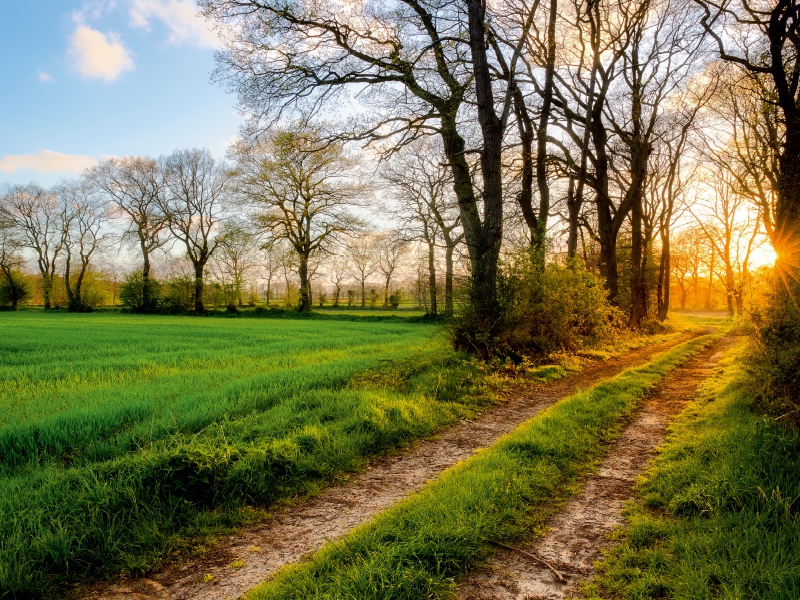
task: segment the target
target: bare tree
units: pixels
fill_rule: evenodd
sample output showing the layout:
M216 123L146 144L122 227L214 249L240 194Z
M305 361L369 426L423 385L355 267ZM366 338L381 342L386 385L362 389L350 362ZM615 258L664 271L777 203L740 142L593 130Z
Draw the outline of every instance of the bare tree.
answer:
M174 237L183 243L194 270L195 289L194 296L194 314L202 314L205 310L203 302L204 272L207 264L217 247L216 233L229 195L230 172L224 164L218 164L208 150L204 149L177 150L164 160L164 169L167 192L162 198L161 209L166 218L167 226Z
M93 254L102 244L106 236L103 230L107 220L106 210L93 185L88 179L83 178L64 182L54 190L62 205L62 222L64 226L64 283L70 311L83 312L90 308L84 293L83 284L90 267Z
M237 218L230 218L222 223L216 240L217 248L213 261L220 280L226 285L231 286L238 305L243 306L242 296L248 273L255 267L258 262L257 252L260 244L260 239L256 232L252 230L244 220ZM276 269L272 268L269 272L267 291L270 293L272 275Z
M382 177L392 188L391 195L398 208L394 214L402 224L401 229L408 240L419 240L426 244L428 251L430 314L438 314L435 264L437 247L442 246L445 251L445 315L453 316L453 299L454 253L458 245L464 238L461 215L457 207L457 198L451 191L451 177L435 144L417 142L406 149L384 172Z
M6 215L3 209L4 198L0 195L0 274L5 281L7 301L9 301L13 310L17 309L20 302L24 300L27 294L27 289L19 274L23 261L21 252L23 248L19 234L16 230L13 223Z
M730 317L744 314L744 291L749 279L749 265L753 250L757 246L760 232L761 215L745 198L735 192L735 182L723 173L712 172L711 186L716 193L715 200L706 204L704 213L693 212L708 242L714 250L714 255L719 257L723 271L719 276L726 289L727 306ZM713 277L713 257L709 270L709 278Z
M258 220L263 230L271 239L286 239L297 253L300 284L300 311L310 311L309 261L314 254L327 252L329 248L344 236L352 234L360 229L362 223L351 211L367 190L356 180L358 163L347 154L341 144L322 145L319 132L311 128L298 126L292 130L277 130L253 145L240 144L236 149L238 182L243 196L256 207Z
M778 169L775 184L776 195L773 218L773 243L778 256L776 266L787 287L791 280L797 280L800 269L800 186L796 185L800 177L800 43L800 3L796 0L780 0L768 3L754 2L750 0L694 0L704 10L703 25L716 43L721 58L755 77L763 76L756 87L761 87L763 101L778 106L781 112L778 157ZM769 87L762 84L770 81Z
M34 252L37 265L42 278L43 297L45 311L51 307L51 297L58 259L63 250L65 242L65 225L63 219L62 208L56 197L50 192L34 184L22 186L14 186L7 190L2 206L3 216L19 233L20 244Z
M361 290L361 305L363 308L366 304L366 280L377 270L376 249L373 237L360 237L347 244L347 250L349 259L354 271L354 278L359 281Z
M161 209L165 202L166 185L163 170L156 160L140 156L136 157L114 158L104 161L87 172L88 177L100 190L106 194L113 206L112 216L120 218L124 224L125 232L123 239L133 239L138 246L142 256L142 306L144 310L152 310L151 286L150 282L151 260L153 252L162 247L167 240L165 233L168 229L166 218Z
M384 279L384 308L388 308L389 304L389 290L392 279L399 265L406 250L406 241L395 232L389 232L382 235L378 241L377 248L377 255L376 268L382 275Z
M333 306L338 308L340 300L343 283L352 276L350 275L351 267L346 258L347 257L336 257L331 266L329 272L329 278L334 287L334 293Z
M353 121L354 127L339 134L349 139L376 140L394 138L399 146L424 135L439 135L458 199L471 266L471 301L477 330L491 330L497 324L497 272L503 226L503 141L511 111L512 83L494 75L501 71L499 59L489 44L491 18L485 2L475 0L428 3L406 0L387 6L371 3L343 5L329 0L286 3L281 0L201 0L204 15L226 26L226 49L218 55L217 80L238 94L241 106L252 115L251 128L257 130L285 112L298 109L314 113L332 106L343 94L359 92L359 101L370 104L363 119ZM513 52L504 63L513 73L520 52ZM478 154L479 176L469 166L468 155ZM525 19L519 38L524 38L531 27L531 19ZM480 344L466 344L480 352ZM463 118L468 111L478 118ZM475 139L474 149L466 142Z

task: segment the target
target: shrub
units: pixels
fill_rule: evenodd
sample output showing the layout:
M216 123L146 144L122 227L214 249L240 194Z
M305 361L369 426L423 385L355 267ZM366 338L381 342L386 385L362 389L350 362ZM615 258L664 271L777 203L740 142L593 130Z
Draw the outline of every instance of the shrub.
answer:
M159 305L162 311L175 314L187 311L194 303L195 281L187 277L175 277L162 285L162 293Z
M27 277L21 273L16 271L13 271L0 277L0 306L9 307L15 310L31 296L31 285Z
M800 422L800 309L797 298L800 293L800 285L795 284L791 290L784 290L773 295L765 309L757 310L752 313L751 334L760 352L755 359L756 365L759 369L763 387L760 397L762 408L770 412L779 413L794 422Z
M149 301L146 306L144 299L144 279L141 271L134 271L127 276L120 289L120 299L123 304L128 307L134 312L152 312L157 308L161 294L161 284L151 276L148 283L149 291Z
M389 302L390 306L394 309L397 309L399 305L401 298L401 293L398 291L389 296Z
M542 356L558 350L574 351L614 337L623 326L624 320L620 311L611 305L601 279L583 269L578 261L566 265L550 264L543 269L536 267L528 254L522 254L502 263L498 281L500 313L491 325L476 322L469 309L456 320L454 330L454 343L457 348L474 351L481 357L507 356L521 361L522 355Z

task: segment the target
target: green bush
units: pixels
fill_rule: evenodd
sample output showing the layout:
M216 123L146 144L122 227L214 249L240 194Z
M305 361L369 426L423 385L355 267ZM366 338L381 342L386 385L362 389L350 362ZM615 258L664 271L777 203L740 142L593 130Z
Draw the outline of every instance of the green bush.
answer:
M772 296L766 309L753 312L751 334L759 351L755 359L756 364L760 371L759 377L763 383L761 398L762 408L772 413L779 413L794 422L800 422L800 342L800 309L797 298L800 293L800 285L795 284L791 290L782 290Z
M161 284L154 278L150 276L148 282L149 294L149 301L145 304L144 295L144 279L141 271L134 271L127 276L120 289L120 299L123 304L128 307L134 312L154 312L157 307L161 294Z
M457 348L474 351L481 356L508 356L521 361L521 355L542 356L558 350L575 351L615 337L625 321L621 312L608 301L607 293L600 278L584 270L578 261L566 265L554 263L540 269L528 254L521 254L503 262L498 279L499 315L491 324L477 323L468 308L455 322L454 343Z
M15 309L26 301L31 295L31 285L27 277L23 274L13 270L10 274L3 274L0 278L0 306Z
M175 314L187 311L194 303L195 280L187 277L176 277L162 284L162 292L159 304L162 311Z

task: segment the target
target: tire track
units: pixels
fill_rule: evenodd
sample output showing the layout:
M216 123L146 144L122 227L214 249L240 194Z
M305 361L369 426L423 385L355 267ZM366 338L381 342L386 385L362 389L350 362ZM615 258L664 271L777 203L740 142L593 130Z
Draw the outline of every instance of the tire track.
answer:
M634 482L665 438L668 423L695 397L698 387L711 373L725 353L736 343L737 337L728 334L670 373L649 393L603 461L597 473L588 477L582 492L571 500L564 509L551 519L547 536L530 543L521 543L512 549L504 549L495 553L485 566L466 575L461 582L458 595L462 600L551 600L580 596L580 582L592 578L594 561L600 560L603 549L609 545L608 534L624 522L621 512L626 501L632 500ZM562 575L561 580L552 569Z

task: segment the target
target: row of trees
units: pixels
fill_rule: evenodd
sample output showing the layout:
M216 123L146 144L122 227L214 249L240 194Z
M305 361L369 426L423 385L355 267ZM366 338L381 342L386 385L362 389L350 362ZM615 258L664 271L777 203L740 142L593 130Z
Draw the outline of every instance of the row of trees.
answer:
M568 255L593 255L612 302L620 303L620 240L629 240L629 321L637 327L651 310L647 276L654 245L660 246L655 314L663 320L669 305L671 231L688 206L698 213L703 197L747 204L753 215L743 218L735 207L730 214L751 221L751 234L762 224L778 252L778 270L788 279L795 277L800 200L795 182L800 171L800 136L792 137L800 122L797 100L796 2L790 1L754 5L736 0L552 0L545 2L424 1L366 2L343 6L334 1L202 0L203 13L226 30L215 79L239 98L240 106L250 117L244 138L256 139L287 114L331 118L344 99L358 108L355 118L332 122L327 140L358 140L385 158L434 139L442 155L435 162L447 171L470 266L472 326L479 338L501 323L497 281L502 246L510 228L522 230L532 261L543 267L554 212L562 215ZM720 256L727 242L714 242Z

